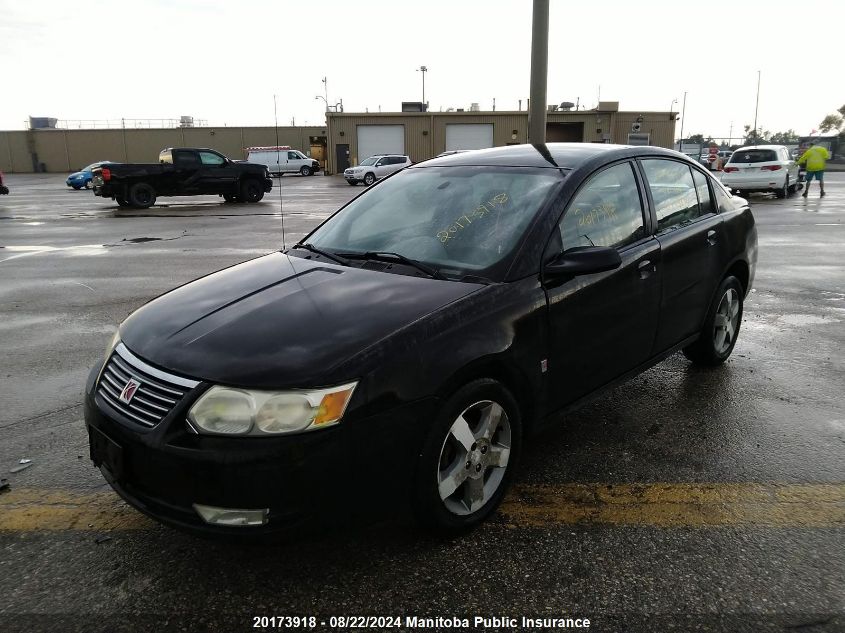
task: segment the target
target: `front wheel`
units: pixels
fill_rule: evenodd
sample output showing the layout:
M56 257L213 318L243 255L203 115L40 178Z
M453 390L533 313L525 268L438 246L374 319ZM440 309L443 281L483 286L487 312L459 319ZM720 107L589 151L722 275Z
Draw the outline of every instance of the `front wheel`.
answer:
M511 478L521 446L521 418L519 408L511 393L499 382L489 379L480 379L467 384L448 399L436 419L418 459L414 497L415 513L421 522L439 532L458 533L475 527L491 514L501 502Z
M726 277L720 284L697 341L683 350L684 355L695 364L713 366L723 363L731 354L736 342L742 322L744 289L738 279L732 275Z
M241 191L241 200L251 203L258 203L264 196L264 192L259 181L252 179L248 179L242 184Z
M313 173L312 172L311 168L307 166L303 166L300 170L300 174L303 176L309 176Z
M374 174L372 173L367 173L364 178L363 181L366 186L370 186L374 183L376 179Z
M131 206L129 202L129 201L122 197L118 196L115 199L119 206L123 208Z

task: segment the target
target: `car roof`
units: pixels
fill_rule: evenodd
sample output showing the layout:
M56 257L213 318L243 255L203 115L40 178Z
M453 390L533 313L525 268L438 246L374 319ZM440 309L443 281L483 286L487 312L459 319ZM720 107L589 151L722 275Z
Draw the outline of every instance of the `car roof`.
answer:
M746 150L765 149L775 149L786 148L782 145L754 145L752 146L745 146L741 147L736 150L737 152Z
M596 143L575 143L525 144L462 152L428 160L412 167L426 168L436 166L517 166L574 169L596 157L603 156L608 160L636 155L643 156L647 155L676 157L684 155L674 151L652 146L637 146Z

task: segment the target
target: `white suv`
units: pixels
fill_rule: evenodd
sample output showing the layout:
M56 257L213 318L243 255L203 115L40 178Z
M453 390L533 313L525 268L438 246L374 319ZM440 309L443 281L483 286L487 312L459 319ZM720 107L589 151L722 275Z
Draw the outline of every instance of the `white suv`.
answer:
M723 167L722 184L736 193L746 193L755 191L772 192L779 198L785 198L799 187L799 167L791 157L788 149L781 145L758 145L738 148Z
M355 185L359 182L364 182L365 185L370 186L378 179L382 178L411 165L411 161L407 155L379 154L367 158L357 166L346 169L344 173L344 177L350 185Z

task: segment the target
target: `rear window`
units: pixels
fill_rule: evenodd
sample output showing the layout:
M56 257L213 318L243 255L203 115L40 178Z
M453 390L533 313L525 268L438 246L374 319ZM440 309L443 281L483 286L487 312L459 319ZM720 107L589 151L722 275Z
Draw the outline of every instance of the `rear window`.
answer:
M734 163L752 163L771 162L778 161L778 158L774 150L746 150L742 151L736 151L732 156L729 162Z

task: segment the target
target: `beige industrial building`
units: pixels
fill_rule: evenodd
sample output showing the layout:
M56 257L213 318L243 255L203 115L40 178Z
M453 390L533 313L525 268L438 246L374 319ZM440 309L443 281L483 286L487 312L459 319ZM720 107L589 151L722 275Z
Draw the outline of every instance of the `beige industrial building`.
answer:
M352 165L375 153L406 153L415 163L454 149L473 149L527 143L528 113L523 111L467 112L327 113L328 136L327 169L328 173L341 173L346 166ZM553 111L547 113L547 142L585 142L652 145L671 148L674 140L676 112L619 111L618 102L601 102L596 110Z
M181 146L213 148L232 158L245 158L247 147L277 145L286 145L304 152L321 161L327 173L335 174L375 153L408 154L413 162L419 162L451 149L475 149L527 142L528 115L526 111L452 112L328 113L326 127L186 127L162 129L116 129L82 130L48 129L0 132L0 172L71 172L95 161L108 160L119 162L155 162L161 148ZM619 111L618 102L603 102L594 110L551 111L547 113L547 142L588 142L651 145L671 148L674 140L676 112Z

